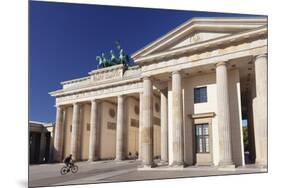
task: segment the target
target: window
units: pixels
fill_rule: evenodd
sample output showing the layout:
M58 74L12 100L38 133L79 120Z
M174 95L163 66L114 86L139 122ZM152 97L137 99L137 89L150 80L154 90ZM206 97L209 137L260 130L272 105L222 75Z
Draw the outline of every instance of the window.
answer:
M87 131L90 131L90 123L87 123L86 125Z
M196 149L197 153L208 153L209 151L209 128L208 124L197 124L195 125L196 129Z
M200 103L207 102L207 87L202 87L198 88L194 88L194 103Z

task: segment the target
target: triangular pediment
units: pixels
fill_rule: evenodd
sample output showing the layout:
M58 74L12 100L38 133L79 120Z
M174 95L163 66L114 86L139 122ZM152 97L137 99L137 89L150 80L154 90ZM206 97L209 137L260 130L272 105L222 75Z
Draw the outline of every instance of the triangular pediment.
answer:
M187 34L182 36L175 39L171 43L159 48L155 50L150 54L153 54L164 51L168 51L170 50L179 48L199 43L213 39L225 36L232 34L231 32L221 32L199 31L194 31L193 33Z
M217 39L241 32L257 28L263 26L267 24L267 19L263 17L251 17L249 18L196 18L192 19L181 25L165 35L161 37L155 41L149 44L132 55L132 59L136 60L139 58L145 57L156 54L171 50L193 45L198 43L202 43Z

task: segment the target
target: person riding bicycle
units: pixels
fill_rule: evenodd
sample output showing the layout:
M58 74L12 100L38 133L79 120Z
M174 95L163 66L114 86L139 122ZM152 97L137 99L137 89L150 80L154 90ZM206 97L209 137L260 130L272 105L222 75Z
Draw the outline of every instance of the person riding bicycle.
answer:
M70 172L74 173L78 172L78 166L74 164L74 160L72 158L72 154L70 154L70 155L66 157L63 161L65 164L66 165L62 167L60 171L61 175L65 175Z
M65 158L64 161L65 165L68 167L75 165L74 164L72 157L72 154L71 154Z

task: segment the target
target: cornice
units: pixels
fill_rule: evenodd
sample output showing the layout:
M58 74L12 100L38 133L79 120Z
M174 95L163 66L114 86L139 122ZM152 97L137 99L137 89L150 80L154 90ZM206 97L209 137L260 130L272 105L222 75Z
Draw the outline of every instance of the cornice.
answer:
M79 82L87 80L91 79L90 78L90 76L87 76L85 77L74 79L69 80L60 82L61 85L71 84L72 83Z

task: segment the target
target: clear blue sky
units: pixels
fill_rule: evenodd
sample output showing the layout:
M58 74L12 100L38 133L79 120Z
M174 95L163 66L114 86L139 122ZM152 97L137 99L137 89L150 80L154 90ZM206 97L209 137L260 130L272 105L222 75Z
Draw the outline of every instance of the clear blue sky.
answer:
M115 41L120 40L122 46L129 55L186 21L192 17L231 16L241 16L241 14L231 14L200 12L155 9L133 8L93 5L41 2L29 1L29 120L51 122L55 121L55 99L47 93L61 88L60 82L81 77L86 76L88 72L96 68L96 56L115 48Z

